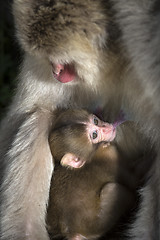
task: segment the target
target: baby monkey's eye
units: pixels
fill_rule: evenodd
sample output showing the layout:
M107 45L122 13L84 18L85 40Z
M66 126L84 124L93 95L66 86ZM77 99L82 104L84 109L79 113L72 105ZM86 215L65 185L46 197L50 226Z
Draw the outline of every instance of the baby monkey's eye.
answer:
M95 139L96 139L98 135L97 132L98 131L94 131L92 135L92 138Z
M94 118L94 124L97 125L98 125L98 119L96 118Z

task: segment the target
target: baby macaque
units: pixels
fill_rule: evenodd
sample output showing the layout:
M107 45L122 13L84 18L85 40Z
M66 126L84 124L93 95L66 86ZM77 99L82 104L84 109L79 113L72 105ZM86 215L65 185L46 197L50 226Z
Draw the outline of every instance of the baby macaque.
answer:
M127 122L119 127L116 139L113 143L108 143L113 141L116 135L116 125L107 123L102 121L97 117L83 110L67 110L61 112L55 123L49 139L51 151L55 162L55 170L52 178L52 182L50 192L50 199L48 209L47 219L48 231L52 239L57 236L61 236L76 240L97 238L101 236L112 229L120 218L133 206L136 198L136 189L142 176L136 170L136 166L139 161L144 158L144 150L140 149L139 139L137 135L136 128L131 122Z

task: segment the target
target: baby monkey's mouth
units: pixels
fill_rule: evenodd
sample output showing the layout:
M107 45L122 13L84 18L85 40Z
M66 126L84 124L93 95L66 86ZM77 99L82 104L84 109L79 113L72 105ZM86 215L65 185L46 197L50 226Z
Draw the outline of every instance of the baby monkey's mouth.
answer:
M62 83L67 83L73 81L76 77L76 72L73 64L53 64L52 62L53 71L52 69L53 73L53 74L56 79Z

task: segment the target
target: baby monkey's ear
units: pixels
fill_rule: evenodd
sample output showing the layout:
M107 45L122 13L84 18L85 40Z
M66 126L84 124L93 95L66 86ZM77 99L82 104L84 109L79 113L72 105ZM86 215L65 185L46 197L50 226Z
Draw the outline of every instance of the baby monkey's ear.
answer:
M85 164L85 160L84 160L81 158L76 156L75 154L71 153L67 153L62 157L61 161L61 165L64 166L68 166L74 168L80 168Z

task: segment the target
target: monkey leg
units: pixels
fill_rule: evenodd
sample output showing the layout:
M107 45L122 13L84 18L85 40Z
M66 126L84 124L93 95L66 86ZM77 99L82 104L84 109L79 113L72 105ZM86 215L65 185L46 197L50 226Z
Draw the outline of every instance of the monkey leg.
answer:
M116 223L119 219L133 204L135 200L135 195L124 186L117 183L107 183L103 188L100 195L100 212L99 214L101 230L105 232L109 231Z

